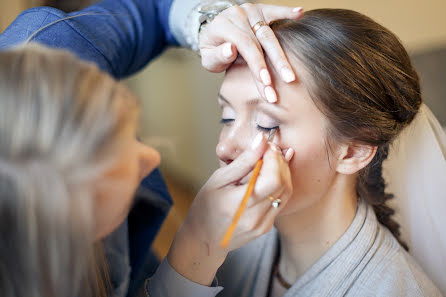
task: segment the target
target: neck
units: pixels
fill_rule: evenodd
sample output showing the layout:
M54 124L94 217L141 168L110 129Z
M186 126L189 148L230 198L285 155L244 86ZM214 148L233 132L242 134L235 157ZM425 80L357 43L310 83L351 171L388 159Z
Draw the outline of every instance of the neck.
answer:
M357 205L357 197L353 187L347 187L349 180L341 180L331 189L336 189L328 192L320 199L308 207L288 215L281 216L276 219L275 225L280 235L280 251L279 270L284 279L291 284L293 283L321 257L325 254L334 243L343 235L350 225L353 220L356 213ZM337 189L351 189L350 191L340 190Z

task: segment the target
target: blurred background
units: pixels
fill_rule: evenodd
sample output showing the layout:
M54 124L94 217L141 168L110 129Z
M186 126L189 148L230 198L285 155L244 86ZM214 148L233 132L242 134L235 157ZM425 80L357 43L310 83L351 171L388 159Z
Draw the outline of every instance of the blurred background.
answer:
M219 109L216 102L219 88L223 75L207 73L201 68L199 59L195 54L183 49L172 48L168 50L147 68L124 82L143 100L143 115L141 125L141 134L144 140L158 148L162 155L162 169L175 202L174 206L155 243L155 251L160 257L164 256L178 227L181 223L195 194L216 168L218 163L214 153L219 131ZM393 31L402 41L408 50L421 77L424 99L439 119L442 125L446 127L446 19L444 15L446 8L446 0L427 0L422 2L414 0L385 0L368 1L346 0L280 0L278 1L256 1L266 3L293 6L302 6L305 10L328 7L353 9L366 14ZM92 0L0 0L0 32L4 30L20 12L29 7L44 5L52 6L68 11L79 9L93 2Z

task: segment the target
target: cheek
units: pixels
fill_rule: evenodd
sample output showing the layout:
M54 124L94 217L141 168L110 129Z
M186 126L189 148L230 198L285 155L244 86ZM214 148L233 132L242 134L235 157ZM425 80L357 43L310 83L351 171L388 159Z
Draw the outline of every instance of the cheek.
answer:
M325 143L323 134L314 132L302 135L299 137L295 137L291 146L296 151L290 163L290 168L293 187L293 194L291 199L284 210L284 213L290 213L306 207L318 200L326 193L336 172L329 163L329 157L331 162L333 157L328 155L329 150Z

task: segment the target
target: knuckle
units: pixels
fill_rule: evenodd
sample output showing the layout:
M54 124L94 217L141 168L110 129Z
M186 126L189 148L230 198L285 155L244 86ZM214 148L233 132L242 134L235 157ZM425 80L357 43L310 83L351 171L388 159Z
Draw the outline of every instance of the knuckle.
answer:
M250 3L242 3L244 4L240 5L240 7L246 10L249 10L254 8L255 6L254 4Z
M235 16L241 17L246 16L244 9L240 6L239 5L235 5L225 10L229 13Z
M206 69L210 69L212 65L209 60L207 57L206 59L203 55L201 63L204 68Z
M225 26L227 26L226 25L228 21L225 16L226 15L220 14L219 14L206 26L203 27L207 29L208 29L211 27L217 28L221 28Z
M239 36L239 40L241 45L245 45L248 46L252 45L253 42L253 38L248 33L242 32Z
M265 42L272 41L275 36L272 30L269 26L262 26L256 33L257 38L261 39Z

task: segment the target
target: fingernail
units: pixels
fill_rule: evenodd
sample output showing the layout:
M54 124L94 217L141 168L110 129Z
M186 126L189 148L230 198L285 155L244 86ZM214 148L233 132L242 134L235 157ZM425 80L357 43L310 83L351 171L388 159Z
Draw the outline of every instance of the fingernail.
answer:
M302 12L303 10L303 8L301 7L297 7L295 8L291 11L298 13Z
M226 43L223 47L223 54L225 58L229 58L232 57L233 53L232 48L232 44L230 43Z
M260 145L261 144L264 137L264 135L262 132L258 134L255 138L252 144L252 149L257 149Z
M262 69L260 72L260 77L262 81L263 84L266 85L266 86L271 84L271 77L267 69Z
M283 67L281 71L281 75L283 80L288 83L289 83L295 80L296 78L294 73L287 67Z
M266 99L269 103L273 103L277 102L277 96L275 90L270 86L266 86L264 90Z
M294 150L291 148L289 148L286 153L285 155L285 159L288 163L291 160L294 155Z

